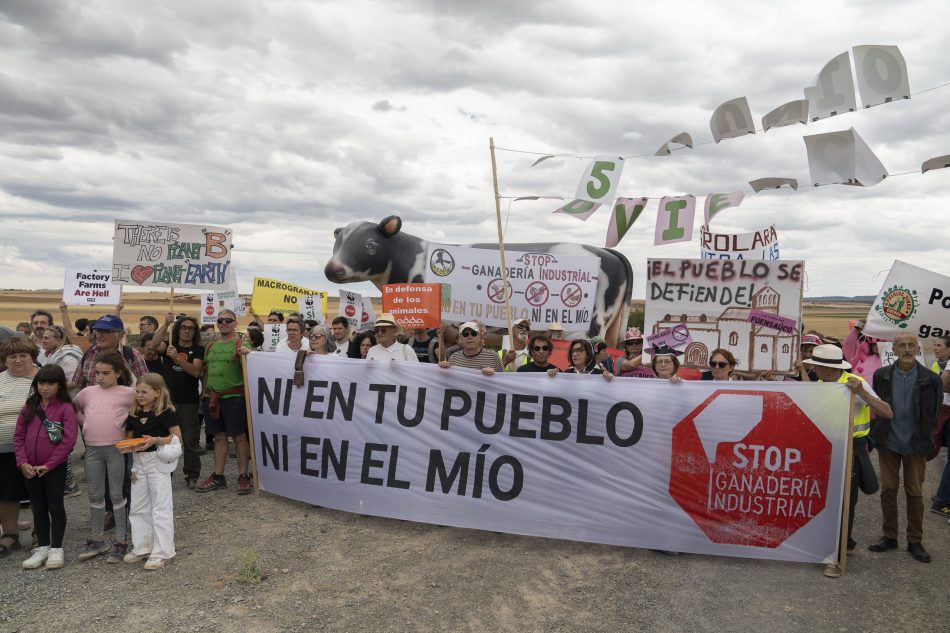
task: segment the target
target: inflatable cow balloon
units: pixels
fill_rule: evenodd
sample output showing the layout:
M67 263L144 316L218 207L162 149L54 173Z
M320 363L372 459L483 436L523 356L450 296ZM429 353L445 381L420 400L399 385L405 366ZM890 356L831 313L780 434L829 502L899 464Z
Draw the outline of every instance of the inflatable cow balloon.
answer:
M426 256L429 243L423 239L401 231L403 221L397 216L389 216L377 224L370 222L354 222L336 229L333 255L325 267L325 275L331 282L344 283L371 281L381 290L383 285L397 283L421 283L425 281ZM610 345L616 344L625 327L632 290L632 269L626 257L612 249L562 242L506 244L506 249L536 253L548 253L565 256L593 255L601 259L594 306L588 329L584 331L565 332L567 338L602 336ZM497 244L469 244L470 247L497 250Z

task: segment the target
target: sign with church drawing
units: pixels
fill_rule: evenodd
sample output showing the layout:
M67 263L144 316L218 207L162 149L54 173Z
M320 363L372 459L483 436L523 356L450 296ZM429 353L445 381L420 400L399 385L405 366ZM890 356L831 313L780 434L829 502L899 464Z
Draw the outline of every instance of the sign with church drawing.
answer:
M720 347L731 351L737 359L739 372L771 370L791 373L798 354L801 318L804 262L779 260L772 261L685 259L649 259L647 263L647 280L644 331L648 338L668 333L663 339L681 352L680 363L686 367L705 368L712 350Z

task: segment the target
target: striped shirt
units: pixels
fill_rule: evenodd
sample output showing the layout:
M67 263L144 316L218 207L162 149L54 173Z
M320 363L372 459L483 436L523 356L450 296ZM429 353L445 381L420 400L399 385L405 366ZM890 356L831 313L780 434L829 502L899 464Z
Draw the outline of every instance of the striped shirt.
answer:
M503 370L501 360L496 353L483 347L477 354L470 356L466 355L463 349L452 354L449 358L449 363L454 366L476 369L489 367L499 372Z

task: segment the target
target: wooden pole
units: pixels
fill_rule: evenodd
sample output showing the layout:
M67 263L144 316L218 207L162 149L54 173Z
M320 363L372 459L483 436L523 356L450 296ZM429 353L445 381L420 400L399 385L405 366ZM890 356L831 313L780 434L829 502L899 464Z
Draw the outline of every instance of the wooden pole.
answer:
M248 438L250 457L250 466L252 475L253 491L254 496L258 497L260 493L258 472L256 466L256 456L252 417L252 410L249 389L247 362L247 355L242 353L241 358L242 370L244 382L244 393L246 408L246 415L248 426ZM243 342L240 336L237 340L236 345L240 346Z
M170 304L169 311L173 313L174 313L175 309L174 305L175 301L174 287L170 287Z
M853 459L853 434L854 408L856 397L855 393L851 392L849 403L849 408L846 470L844 476L845 483L843 497L843 507L839 542L838 563L843 575L847 566L847 531L850 515L850 499L852 479Z
M503 287L510 344L514 349L514 343L515 339L511 314L509 289L502 223L500 209L500 197L498 183L494 140L490 136L490 148L493 186L494 192L498 238Z

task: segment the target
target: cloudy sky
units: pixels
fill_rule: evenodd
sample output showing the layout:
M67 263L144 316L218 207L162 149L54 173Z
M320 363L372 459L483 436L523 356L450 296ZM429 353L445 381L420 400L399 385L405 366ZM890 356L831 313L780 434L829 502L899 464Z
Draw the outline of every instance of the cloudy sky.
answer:
M272 0L132 1L0 0L0 287L61 288L64 266L109 266L114 218L217 224L234 227L239 285L246 291L254 274L336 291L321 272L332 251L334 227L401 214L406 232L455 243L492 240L496 235L488 137L504 148L582 156L651 154L672 135L687 130L697 144L710 141L709 115L722 102L745 95L756 119L785 102L799 98L825 62L858 44L898 45L907 63L912 93L950 82L950 29L950 3L934 0L916 2L662 3L557 1L301 2ZM749 194L741 207L724 212L715 222L719 230L750 231L775 222L784 259L806 259L809 295L875 293L894 258L950 272L950 170L918 174L924 159L950 153L950 86L883 106L655 157L628 159L618 193L631 197L748 190L748 180L768 176L797 177L802 188ZM846 186L810 187L803 135L855 128L892 174L917 170L867 189ZM504 201L508 241L565 240L602 245L609 218L604 208L585 222L552 214L557 201ZM563 157L532 168L533 154L498 152L501 195L572 195L587 161ZM697 242L654 248L655 199L619 247L635 266L635 296L642 297L646 257L698 257Z

